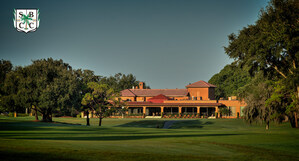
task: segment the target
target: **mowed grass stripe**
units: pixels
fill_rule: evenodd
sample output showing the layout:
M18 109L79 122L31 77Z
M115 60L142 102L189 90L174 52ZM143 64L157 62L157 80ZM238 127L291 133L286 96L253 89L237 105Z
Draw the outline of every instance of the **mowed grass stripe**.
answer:
M0 146L1 160L105 160L298 160L298 129L291 129L288 124L272 125L270 131L265 131L264 126L256 125L251 126L238 119L209 120L205 119L194 120L190 120L179 122L171 129L164 129L156 128L157 123L162 123L169 119L155 120L129 119L103 119L103 127L93 126L88 127L81 125L74 125L74 123L84 124L86 119L68 118L55 118L54 121L64 123L50 123L32 122L33 118L6 118L0 117ZM196 127L189 127L193 124ZM96 122L97 118L92 121Z

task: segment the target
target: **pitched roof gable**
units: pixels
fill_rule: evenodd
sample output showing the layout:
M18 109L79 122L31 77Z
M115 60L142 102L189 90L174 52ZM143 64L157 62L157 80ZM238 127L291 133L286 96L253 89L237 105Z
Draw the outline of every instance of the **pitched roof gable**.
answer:
M170 98L162 94L155 96L149 99L149 100L160 99L166 100L170 100Z
M165 99L166 100L170 100L170 98L162 94L155 96L147 100L150 102L157 103L163 103Z
M210 87L214 88L217 86L214 85L201 80L200 81L190 84L185 87L190 88L209 88Z
M172 96L187 96L188 94L188 93L187 89L126 89L122 91L121 92L121 96L128 96L126 97L135 96L140 96L151 97L156 96L162 94L169 97Z

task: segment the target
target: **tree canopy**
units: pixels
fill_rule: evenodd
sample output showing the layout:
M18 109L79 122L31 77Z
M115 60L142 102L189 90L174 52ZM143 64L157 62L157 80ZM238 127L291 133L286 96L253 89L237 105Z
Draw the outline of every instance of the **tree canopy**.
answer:
M98 116L99 120L99 126L101 126L102 120L104 116L108 116L113 110L113 103L116 99L117 93L113 90L115 89L111 88L106 84L101 84L97 82L91 82L87 84L90 91L89 93L86 93L82 100L82 105L86 106L88 110L93 111L96 116Z
M60 116L73 116L83 110L81 102L86 93L91 93L94 89L87 85L92 82L102 84L106 82L110 83L107 87L113 91L131 87L138 84L138 82L133 74L125 75L120 73L115 76L115 79L110 80L105 77L95 75L93 71L80 69L76 70L62 60L55 60L51 58L46 59L34 60L30 65L23 67L13 67L9 61L3 60L0 61L0 67L1 71L0 80L1 78L0 87L0 112L25 112L26 108L35 111L36 114L39 113L43 115L43 121L51 121L53 114ZM38 119L37 114L35 119ZM107 99L108 95L104 97Z
M231 65L226 65L219 73L214 75L209 81L209 83L216 85L217 87L215 91L216 99L222 98L220 97L226 98L233 95L237 95L237 90L250 82L251 78L248 72L244 71L235 65L233 64L229 64Z
M140 81L137 81L135 76L132 74L126 74L118 73L113 76L107 77L105 77L101 78L100 83L105 84L106 84L110 87L114 89L114 90L118 92L125 89L131 89L133 87L138 86L138 85ZM143 87L146 89L147 89L151 88L148 86Z
M274 85L275 90L271 92L271 94L268 99L264 99L267 103L263 105L268 107L272 106L281 107L281 111L285 111L285 115L287 115L290 120L292 127L298 127L297 118L297 113L299 112L298 99L299 92L298 83L299 72L298 68L299 52L298 50L299 46L299 2L295 0L272 0L266 8L266 9L261 10L259 18L255 24L245 27L237 34L232 34L228 36L229 40L229 45L225 49L226 53L236 61L234 63L244 70L248 71L253 76L263 72L264 75L272 76L268 78L275 82Z

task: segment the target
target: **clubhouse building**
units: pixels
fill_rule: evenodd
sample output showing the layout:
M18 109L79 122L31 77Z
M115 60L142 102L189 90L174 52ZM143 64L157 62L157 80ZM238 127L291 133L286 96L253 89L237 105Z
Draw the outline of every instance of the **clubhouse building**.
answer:
M215 98L215 90L216 86L201 80L197 82L187 85L185 89L144 89L144 83L140 81L139 86L130 89L126 89L121 92L121 100L126 101L126 108L128 109L126 117L139 118L213 118L220 117L220 111L221 108L228 108L230 112L224 116L221 117L230 118L235 118L243 116L242 109L246 106L246 102L241 102L237 100L235 96L229 97L227 101L223 99L217 100ZM115 116L110 117L117 117L117 113Z

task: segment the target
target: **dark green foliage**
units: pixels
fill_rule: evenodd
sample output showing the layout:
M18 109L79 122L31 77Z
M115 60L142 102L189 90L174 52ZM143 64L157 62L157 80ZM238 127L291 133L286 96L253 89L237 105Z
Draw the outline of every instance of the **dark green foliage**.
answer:
M114 89L114 90L118 92L125 89L131 89L133 87L138 86L139 82L140 81L137 81L135 76L131 74L126 74L118 73L113 76L107 77L105 77L101 78L100 83L102 84L106 84L110 87ZM146 89L147 89L151 88L148 86L143 87Z
M2 104L1 102L4 101L3 98L1 98L4 93L3 89L2 89L4 85L4 81L6 77L7 73L9 73L12 69L12 65L10 61L6 60L2 60L4 59L0 60L0 113L1 112L5 111L6 108L1 105Z
M21 67L15 67L17 68L13 70L6 74L5 79L2 85L1 92L2 90L1 102L1 106L3 111L7 111L12 112L16 111L17 112L23 112L25 111L23 107L25 103L24 99L22 97L22 91L19 90L23 87L24 80L22 76L23 70L23 68Z
M298 20L299 16L299 8L298 1L292 0L272 0L264 11L263 9L256 24L245 27L240 31L238 35L234 34L229 35L229 46L225 48L226 53L232 58L241 66L245 68L253 74L259 70L269 73L269 72L285 77L292 74L297 67L299 58L298 52L299 42L299 24Z
M251 83L245 86L242 90L244 90L243 93L246 97L245 98L247 105L244 109L244 113L245 119L246 120L250 123L255 122L263 123L264 121L266 124L266 129L269 129L269 125L270 121L282 122L282 116L283 112L279 107L273 106L266 106L266 101L270 98L273 91L273 81L270 81L262 77L256 77Z
M85 94L85 95L82 100L81 104L87 108L87 111L94 112L95 115L98 116L99 120L99 126L101 126L102 120L105 117L109 115L113 112L114 106L113 101L116 102L115 100L117 95L117 94L112 87L111 89L107 84L102 84L95 82L91 82L87 84L91 92ZM89 125L88 120L87 121L87 125Z
M80 102L76 101L79 93L78 89L78 82L76 76L73 72L72 67L60 60L54 60L51 58L47 59L35 60L31 65L24 67L17 67L12 71L7 74L4 83L2 90L5 92L1 99L4 101L0 102L6 111L12 111L23 112L25 108L33 108L33 110L38 111L43 115L43 121L52 121L52 114L54 111L59 112L64 111L71 107L80 107Z
M284 114L288 116L291 123L292 127L298 127L298 123L296 118L299 111L298 97L299 89L298 80L299 74L298 70L299 52L299 2L295 0L271 0L265 10L261 10L260 16L256 23L243 28L237 35L233 34L229 35L229 45L225 49L226 53L232 58L236 60L233 62L243 69L247 70L252 76L263 73L265 75L271 75L271 81L276 81L275 86L276 90L270 90L267 85L260 81L257 85L262 89L253 90L252 93L247 95L251 101L256 101L256 104L249 102L253 105L260 108L264 108L268 112L262 111L257 112L258 116L255 117L267 122L269 118L263 115L265 114L274 116L277 111L272 111L277 107L281 107L279 111L285 111ZM266 91L270 94L262 97L257 99L254 93L261 95ZM267 101L267 105L260 100ZM251 115L246 118L250 119ZM255 112L247 112L247 114Z
M7 73L11 71L13 66L12 65L10 61L6 60L2 60L4 59L0 60L0 83L1 85L4 81Z
M54 60L51 58L45 59L33 61L32 65L25 67L29 69L29 77L33 80L32 85L33 83L32 89L30 89L33 93L33 102L31 102L43 115L43 121L51 121L52 112L55 110L58 111L62 111L66 108L71 107L75 103L73 98L76 98L78 94L78 83L71 67L71 66L65 63L61 60Z
M208 82L217 86L216 91L215 89L216 99L222 98L220 97L226 98L233 95L236 95L237 91L240 87L242 87L250 82L251 78L247 71L245 71L241 69L233 64L229 64L231 65L226 65L219 73L214 75Z
M0 62L0 107L0 112L14 112L14 111L23 113L29 109L31 109L33 113L41 113L43 116L43 121L51 121L53 113L57 116L76 116L82 110L86 111L85 105L81 107L81 102L86 93L91 93L92 89L88 87L88 83L93 82L108 82L111 89L116 88L118 91L126 88L130 88L134 85L137 86L139 82L132 74L124 75L120 73L115 75L114 77L104 78L94 75L94 72L89 70L73 70L71 66L61 60L54 60L51 58L46 59L34 60L31 65L23 67L18 67L12 68L12 64L8 61L2 60ZM123 106L119 103L115 102L114 106L121 107ZM121 112L126 111L123 108ZM36 114L36 121L38 118Z
M229 116L233 113L232 112L228 107L221 107L220 109L219 107L219 112L221 117L224 116Z
M280 110L280 113L282 113L288 117L290 121L292 127L298 127L297 118L296 120L299 110L299 106L298 108L299 101L298 97L299 93L296 92L296 88L291 88L294 87L293 83L298 82L299 77L296 78L288 79L283 79L275 82L273 86L274 89L271 96L266 102L266 107L271 108L269 107L275 108ZM279 116L276 112L275 117ZM293 81L296 80L295 82Z

